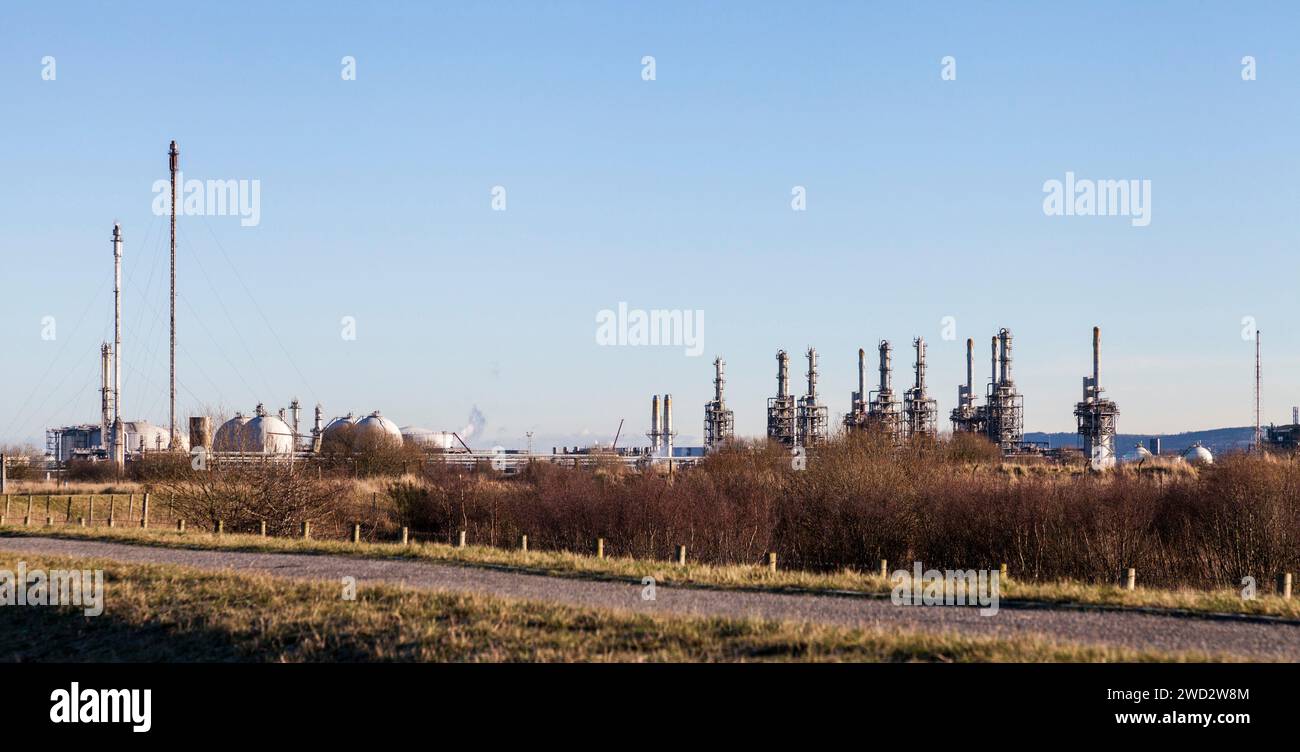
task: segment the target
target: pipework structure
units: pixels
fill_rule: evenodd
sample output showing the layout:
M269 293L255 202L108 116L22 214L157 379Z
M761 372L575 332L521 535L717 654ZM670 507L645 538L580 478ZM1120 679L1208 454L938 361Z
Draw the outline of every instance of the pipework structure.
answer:
M809 347L807 351L808 366L807 377L807 394L799 400L797 412L797 443L805 447L814 447L822 444L828 439L828 408L818 403L816 388L817 380L817 356L815 348Z
M926 344L924 338L918 337L913 340L916 357L914 364L915 377L913 387L906 391L904 403L905 435L908 440L919 438L935 438L937 434L937 418L938 414L937 401L927 396L925 379L926 367Z
M902 436L902 421L901 406L892 388L892 349L888 340L881 340L878 346L879 358L879 382L878 389L870 394L867 407L867 422L869 427L880 432L896 441Z
M726 407L724 397L725 375L724 376L725 362L718 356L714 361L715 373L714 385L715 389L714 400L705 404L704 437L704 451L710 452L718 449L734 437L734 412Z
M975 405L975 396L973 388L973 368L974 364L973 339L968 338L966 344L966 383L958 386L958 406L951 411L950 417L954 433L985 433L986 416L984 407Z
M1115 403L1103 397L1099 376L1100 348L1100 327L1093 327L1093 360L1092 375L1083 377L1082 400L1076 404L1074 413L1077 419L1078 433L1082 437L1085 456L1089 458L1093 470L1111 469L1116 463L1115 445L1116 421L1119 411Z
M1012 373L1012 335L1009 329L1003 327L992 339L992 378L988 387L986 405L986 435L1005 453L1013 453L1020 449L1023 439L1023 397L1016 391Z
M778 384L777 395L768 399L767 416L767 438L792 448L797 442L795 399L791 394L789 388L789 357L785 350L779 350L776 355L778 366L777 380Z

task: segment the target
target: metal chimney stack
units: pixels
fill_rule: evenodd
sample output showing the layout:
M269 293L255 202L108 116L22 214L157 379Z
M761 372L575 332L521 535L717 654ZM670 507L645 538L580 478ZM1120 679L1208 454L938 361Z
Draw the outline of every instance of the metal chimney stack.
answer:
M661 426L661 417L660 398L657 394L652 397L652 402L651 431L647 434L651 441L651 453L657 456L660 452L662 435Z
M859 348L858 355L858 389L855 395L855 401L864 401L866 398L866 389L865 385L866 377L866 371L865 348Z
M973 339L968 337L966 345L967 354L966 357L966 393L968 397L973 395Z
M1099 397L1101 390L1099 376L1100 350L1100 330L1099 326L1094 326L1093 333L1093 384L1094 390Z
M815 402L816 396L817 370L817 357L816 350L810 346L807 351L808 368L807 377L807 397L810 402Z
M995 386L999 384L998 372L999 352L997 335L994 335L991 340L991 383Z
M106 342L101 344L101 423L100 446L108 450L110 446L109 432L112 424L111 413L111 379L110 375L111 349L110 345Z
M665 394L663 397L663 417L662 422L664 455L671 458L673 450L673 440L674 434L672 426L672 419L671 394Z
M778 368L778 389L777 398L783 398L789 396L788 359L788 354L783 350L779 350L777 354Z
M999 331L999 335L1001 348L1001 362L1000 383L1008 386L1013 383L1012 374L1012 335L1009 329L1004 328Z
M914 387L920 393L924 393L925 389L926 351L926 344L923 338L919 337L914 340L914 346L916 351L915 378Z
M883 394L889 394L892 390L892 383L891 374L892 370L891 347L890 343L886 340L881 340L879 344L879 391Z
M715 401L720 404L724 402L723 391L724 393L725 378L724 373L725 363L720 357L716 357L714 362L715 368Z

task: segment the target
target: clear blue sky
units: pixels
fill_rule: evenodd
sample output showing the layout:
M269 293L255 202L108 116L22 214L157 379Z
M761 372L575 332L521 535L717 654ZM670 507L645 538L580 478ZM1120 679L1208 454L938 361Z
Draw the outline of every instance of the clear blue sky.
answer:
M1016 333L1016 370L1030 430L1070 430L1094 323L1103 326L1103 383L1122 409L1121 432L1168 432L1251 422L1253 345L1241 337L1241 318L1254 315L1265 338L1265 420L1283 421L1300 398L1300 337L1296 317L1300 7L1293 3L720 3L217 3L5 4L0 8L0 253L4 259L0 298L0 441L40 440L45 426L98 419L98 343L111 336L111 223L121 221L126 237L125 417L166 423L166 222L151 213L152 181L165 177L168 140L179 141L185 177L261 180L261 225L244 229L234 217L180 218L180 412L322 402L328 415L381 409L400 424L459 430L473 404L487 416L490 441L517 446L531 429L540 445L609 437L625 416L624 435L645 433L650 394L672 392L682 438L698 436L716 353L728 360L729 397L741 434L761 434L778 347L792 352L799 384L805 346L820 350L822 391L833 415L847 409L858 347L893 340L900 384L910 381L911 337L930 340L930 385L944 416L954 403L966 336L977 340L977 379L985 376L988 337L1001 325ZM622 301L633 307L704 310L704 356L687 358L680 348L597 347L595 314ZM1042 184L1070 171L1083 178L1152 180L1152 224L1137 229L1122 217L1045 217ZM508 211L491 211L492 186L508 189ZM807 187L808 211L790 210L794 185ZM342 56L357 58L357 81L340 80ZM940 80L942 57L957 58L957 81ZM956 317L958 340L941 340L942 317ZM1256 57L1257 81L1242 81L1241 58ZM357 318L356 341L340 337L342 316ZM41 318L56 318L57 340L41 340ZM56 58L57 80L42 81L42 57ZM656 57L656 81L641 80L644 55Z

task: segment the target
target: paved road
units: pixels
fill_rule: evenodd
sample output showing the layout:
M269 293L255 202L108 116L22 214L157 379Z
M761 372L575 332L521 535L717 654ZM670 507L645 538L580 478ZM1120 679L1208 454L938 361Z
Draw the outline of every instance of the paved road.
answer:
M342 556L175 549L115 543L32 537L0 538L0 552L103 558L132 563L166 563L207 569L262 573L280 577L333 581L349 576L360 582L383 582L440 591L468 592L574 605L661 614L760 618L898 630L955 631L963 634L1005 637L1034 634L1064 642L1106 644L1146 650L1189 651L1267 659L1300 660L1300 624L1189 617L1131 612L1050 608L1002 608L995 616L980 616L975 608L896 606L884 599L679 588L657 586L654 601L643 600L641 584L545 576L495 569L394 559L370 559Z

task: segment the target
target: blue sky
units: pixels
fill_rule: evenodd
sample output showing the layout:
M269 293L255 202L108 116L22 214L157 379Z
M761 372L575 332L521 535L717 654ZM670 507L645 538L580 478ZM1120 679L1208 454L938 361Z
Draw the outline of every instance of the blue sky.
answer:
M98 344L111 336L111 224L121 221L126 239L123 413L130 419L167 420L166 221L151 212L152 182L165 176L167 142L179 141L185 178L260 180L261 224L242 228L237 217L179 218L179 413L322 402L328 415L381 409L400 424L457 430L474 404L487 416L487 441L517 446L533 430L540 445L609 438L625 417L624 436L645 433L650 394L672 392L683 442L699 432L716 354L728 360L728 398L741 434L761 434L779 347L792 352L799 384L805 347L819 348L822 392L833 416L847 408L859 347L894 341L898 383L910 383L911 337L929 340L931 390L946 417L963 374L964 338L976 338L977 378L984 378L988 336L1004 325L1016 334L1016 373L1030 430L1070 430L1094 323L1103 327L1103 384L1121 409L1121 432L1169 432L1251 422L1254 345L1241 337L1243 317L1253 316L1265 338L1265 420L1284 421L1300 398L1300 332L1290 325L1295 312L1300 55L1295 44L1300 8L1292 3L1101 3L1046 7L1021 3L361 3L223 3L215 8L143 3L0 6L0 221L0 348L0 441L38 441L48 425L98 420ZM1152 224L1137 229L1124 217L1045 217L1042 184L1069 171L1083 178L1151 180ZM704 310L704 355L687 358L680 347L597 347L595 315L623 301L634 308ZM806 187L807 211L791 210L792 187ZM492 211L490 190L506 187L507 211ZM356 57L356 81L341 80L341 58ZM943 57L957 59L957 80L940 80ZM1243 82L1241 58L1256 58L1257 80ZM42 317L56 317L57 339L42 340ZM340 337L342 316L356 318L356 340ZM941 339L944 316L957 319L957 340ZM644 55L655 56L656 80L642 80ZM57 79L42 80L43 57L55 57Z

